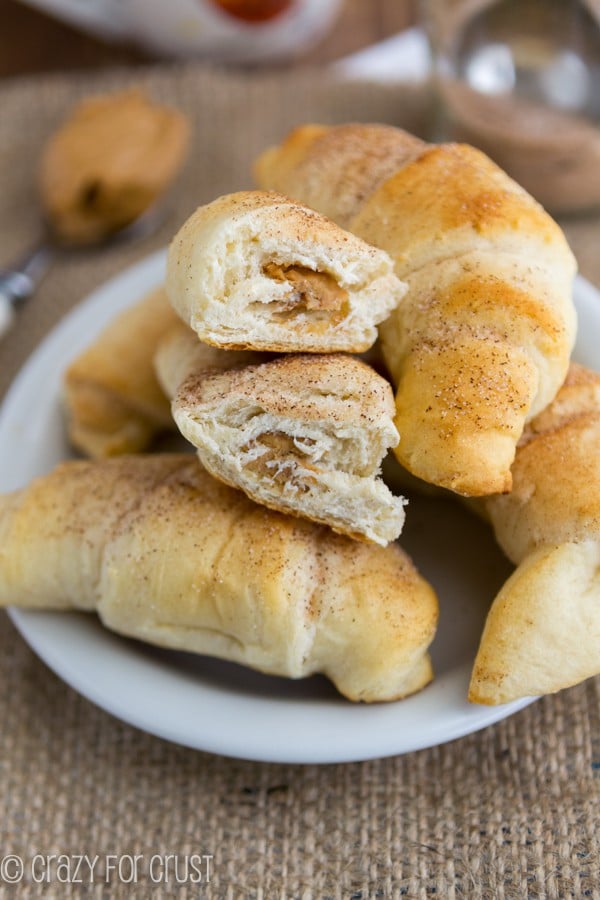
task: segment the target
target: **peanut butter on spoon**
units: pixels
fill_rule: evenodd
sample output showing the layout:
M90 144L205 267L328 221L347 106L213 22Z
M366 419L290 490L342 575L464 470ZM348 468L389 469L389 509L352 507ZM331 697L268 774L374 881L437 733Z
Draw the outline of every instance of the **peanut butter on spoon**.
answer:
M147 210L172 182L183 164L189 141L189 128L185 117L178 111L153 102L140 90L133 89L84 100L47 143L42 156L40 171L40 191L45 214L55 235L69 244L85 244L97 242L131 223Z

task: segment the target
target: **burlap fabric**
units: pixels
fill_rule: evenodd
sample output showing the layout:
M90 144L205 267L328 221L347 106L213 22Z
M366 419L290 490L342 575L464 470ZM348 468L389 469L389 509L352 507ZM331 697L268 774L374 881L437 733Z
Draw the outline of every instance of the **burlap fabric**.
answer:
M537 703L496 726L447 745L399 757L361 763L319 767L249 763L188 750L150 737L112 719L64 685L38 661L3 614L0 623L0 716L2 721L0 855L17 854L25 860L25 875L19 887L0 879L0 896L194 896L224 898L372 898L437 896L447 898L600 897L598 808L600 757L599 680L595 680ZM22 311L15 331L0 346L0 392L4 392L21 363L62 315L104 279L167 241L175 226L200 202L251 183L250 162L256 152L300 121L383 120L421 129L424 99L416 92L358 84L343 88L320 75L231 76L187 66L134 73L159 98L178 104L193 119L195 138L192 160L172 197L172 216L158 235L141 245L63 259L53 268L35 300ZM7 262L29 243L39 226L33 174L41 143L75 99L83 94L131 82L131 72L115 72L99 76L61 77L5 85L0 92L0 262ZM136 883L126 884L128 869L111 873L101 860L93 884L83 863L74 884L60 883L55 865L51 882L36 883L29 864L36 854L50 855L177 855L181 866L186 855L210 856L195 883L177 884L173 871L167 883L153 883L142 870ZM600 283L597 248L600 226L592 219L567 225L584 274Z

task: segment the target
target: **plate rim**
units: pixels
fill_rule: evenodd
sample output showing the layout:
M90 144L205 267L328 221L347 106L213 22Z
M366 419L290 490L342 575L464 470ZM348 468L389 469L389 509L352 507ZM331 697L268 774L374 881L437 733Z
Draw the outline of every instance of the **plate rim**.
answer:
M37 656L66 684L96 706L123 722L158 737L194 749L257 762L286 764L337 764L383 758L441 745L485 728L521 710L539 698L528 697L500 706L482 706L465 702L455 710L452 722L441 728L436 722L414 735L387 734L384 740L351 741L349 746L322 745L323 741L304 744L301 748L290 746L290 741L273 741L270 736L257 740L256 736L238 735L236 741L229 732L223 741L223 729L209 728L207 732L177 732L162 720L157 721L128 705L127 692L107 697L99 682L78 678L65 658L56 656L52 639L48 645L47 632L39 632L40 617L51 617L56 623L62 620L65 615L69 620L86 614L76 612L60 612L61 620L55 619L56 613L7 607L8 615L21 636ZM14 409L19 406L37 371L53 359L57 351L65 347L74 339L77 345L81 327L88 321L91 312L97 314L94 321L94 334L121 309L128 307L148 291L162 282L167 249L163 247L116 274L94 290L57 323L32 352L11 383L0 408L0 448ZM397 704L348 705L357 721L357 730L366 724L369 733L373 725L385 728L394 724L393 708L409 709L418 699L427 697L432 685ZM600 290L580 275L576 277L574 294L579 305L600 304ZM126 640L104 629L96 617L91 622L100 629L103 643L108 646L118 642L125 661L131 664L130 649L123 651L122 642ZM464 680L465 667L470 671L473 660L442 676L445 685L456 688L452 677ZM326 702L300 701L300 707L325 709L330 717L333 705ZM289 705L289 702L280 698L257 699L262 706ZM148 664L154 671L163 669L153 657ZM116 291L117 300L106 301ZM204 686L200 693L215 689ZM239 692L231 695L239 703ZM345 701L334 708L346 708ZM174 672L175 682L182 673ZM60 384L62 369L56 375ZM247 706L248 698L240 698ZM292 701L297 710L299 701ZM600 305L595 313L600 316Z

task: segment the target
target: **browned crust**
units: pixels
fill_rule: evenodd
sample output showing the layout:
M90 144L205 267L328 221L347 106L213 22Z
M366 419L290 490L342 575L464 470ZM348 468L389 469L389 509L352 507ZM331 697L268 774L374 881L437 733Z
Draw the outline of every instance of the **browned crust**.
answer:
M427 145L419 139L400 129L380 124L351 124L332 127L305 125L295 129L280 146L265 151L255 164L255 174L258 184L294 197L294 185L300 181L303 185L303 201L317 209L341 225L346 226L368 196L398 169L417 157Z

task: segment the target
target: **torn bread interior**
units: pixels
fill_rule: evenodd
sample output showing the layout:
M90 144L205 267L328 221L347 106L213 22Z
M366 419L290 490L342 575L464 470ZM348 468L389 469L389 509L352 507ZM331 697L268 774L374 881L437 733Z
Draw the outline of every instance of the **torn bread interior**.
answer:
M211 473L265 506L330 525L337 532L384 545L398 537L403 525L405 500L392 494L379 476L381 462L388 449L399 439L393 421L393 397L390 385L367 365L357 359L340 354L326 355L289 355L268 362L226 370L192 370L175 393L172 407L174 418L182 434L197 448L200 460Z

